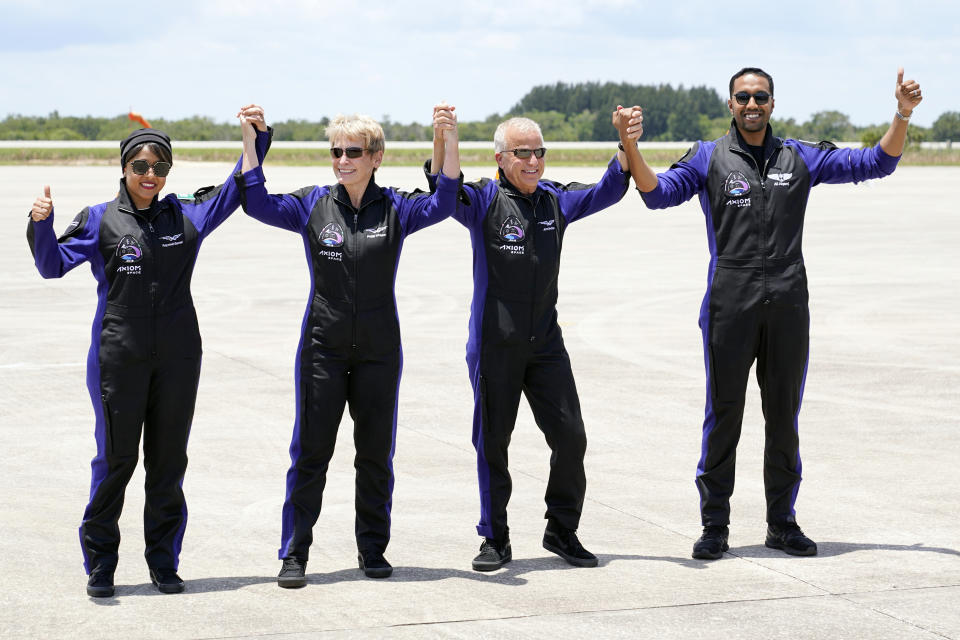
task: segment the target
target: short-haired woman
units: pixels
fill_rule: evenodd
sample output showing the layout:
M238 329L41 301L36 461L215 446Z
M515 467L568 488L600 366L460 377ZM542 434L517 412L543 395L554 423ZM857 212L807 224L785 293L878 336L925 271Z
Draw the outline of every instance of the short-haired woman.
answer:
M333 172L338 182L331 186L310 186L286 195L267 195L264 177L253 150L254 137L244 133L244 211L265 223L301 234L306 251L311 284L296 360L296 409L282 517L279 587L303 587L313 527L319 515L326 477L344 407L348 404L354 427L356 481L355 496L358 564L368 578L387 578L393 571L383 554L389 542L398 390L403 358L393 281L405 236L451 216L456 205L459 171L458 143L454 108L443 104L435 111L434 128L443 131L446 158L435 194L406 193L378 186L373 177L384 156L384 134L379 124L365 116L337 116L327 128Z

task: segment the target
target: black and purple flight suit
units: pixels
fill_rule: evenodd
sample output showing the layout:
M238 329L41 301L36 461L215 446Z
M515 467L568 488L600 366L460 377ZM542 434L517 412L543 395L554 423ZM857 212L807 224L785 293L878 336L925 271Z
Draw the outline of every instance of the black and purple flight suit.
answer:
M501 542L508 538L507 507L512 488L507 455L522 392L526 397L551 450L550 471L545 497L547 508L545 516L569 530L577 530L587 487L583 463L586 447L586 434L570 362L557 319L558 277L563 236L569 224L617 203L626 193L629 177L614 157L598 184L563 183L541 180L533 194L525 196L504 178L464 184L464 196L453 217L469 229L473 250L474 293L472 297L466 360L474 393L473 443L476 449L481 511L478 534Z
M301 234L312 281L295 363L296 415L290 450L291 464L287 476L279 559L293 557L307 561L313 537L312 529L320 513L327 471L346 402L354 422L356 537L359 552L384 552L389 542L398 392L402 366L402 352L394 286L400 253L406 236L449 217L454 211L459 181L441 176L436 194L405 193L369 182L359 208L354 208L343 185L306 187L288 195L267 195L261 166L245 173L244 210L262 222Z
M764 478L768 523L795 522L795 504L802 471L798 440L798 420L808 363L809 319L807 280L801 248L804 216L810 189L819 183L848 183L883 177L893 172L900 158L887 155L879 146L865 149L841 149L826 141L816 144L774 137L768 127L762 151L761 167L733 124L729 133L715 141L697 143L666 172L658 174L657 188L641 195L648 208L664 208L681 204L697 194L705 216L710 257L707 288L700 311L707 385L701 456L696 472L703 526L726 526L729 522L729 500L734 488L736 448L740 435L749 370L755 358L765 423Z
M91 463L92 475L89 500L79 532L86 571L113 569L117 564L120 535L118 524L126 486L137 465L142 430L145 476L144 536L146 562L151 568L177 568L187 516L182 484L187 464L186 448L195 405L201 362L201 338L189 285L201 242L240 205L240 191L234 179L240 163L225 184L188 196L166 195L141 211L133 205L121 178L118 199L83 209L58 240L53 230L53 215L40 222L29 221L26 235L38 269L44 278L58 278L86 260L97 282L98 302L91 333L92 339L87 360L87 386L94 406L96 454ZM265 155L269 141L268 133L257 134L258 155Z

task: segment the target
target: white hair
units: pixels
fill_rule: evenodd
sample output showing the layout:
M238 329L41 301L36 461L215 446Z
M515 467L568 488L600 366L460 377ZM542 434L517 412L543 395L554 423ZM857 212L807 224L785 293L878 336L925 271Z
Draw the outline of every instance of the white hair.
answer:
M528 118L522 117L513 117L499 124L494 134L495 153L500 153L506 150L506 135L508 129L520 134L536 133L543 143L543 136L540 127L536 122Z

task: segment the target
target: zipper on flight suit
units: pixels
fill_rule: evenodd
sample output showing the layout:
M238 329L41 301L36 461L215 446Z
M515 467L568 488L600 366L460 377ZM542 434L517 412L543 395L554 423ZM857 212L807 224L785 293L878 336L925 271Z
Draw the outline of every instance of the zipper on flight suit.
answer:
M150 326L150 345L151 357L156 358L158 354L157 349L158 338L157 335L157 299L159 264L160 255L156 238L156 231L152 222L148 221L148 225L150 241L151 251L153 255L153 279L149 286L149 290L151 301Z
M155 359L158 355L157 348L157 300L159 264L160 253L159 253L155 227L152 222L137 210L132 210L119 205L118 210L132 215L146 222L147 231L146 235L149 242L153 262L151 275L152 279L149 285L150 306L149 325L150 356Z
M762 304L770 304L766 270L766 253L768 240L767 237L767 214L765 186L766 176L770 157L766 157L764 161L763 169L759 176L761 191L761 238L762 242L761 247L761 269L763 300Z
M351 329L352 333L351 344L351 349L356 351L357 345L358 302L357 301L359 289L359 272L358 265L359 243L358 229L359 223L359 209L353 210L353 254L352 258L354 287L352 305L352 316Z
M767 287L766 266L767 233L766 224L765 183L765 176L769 159L765 159L762 173L758 164L752 154L742 150L737 150L741 155L747 158L754 167L758 177L761 190L759 196L760 201L759 214L759 234L760 238L759 243L760 254L761 282L762 304L770 304Z
M531 290L529 332L528 343L536 343L535 326L536 292L537 292L537 278L539 270L539 256L536 250L536 237L538 230L538 219L537 214L538 206L541 194L534 192L535 199L529 198L525 198L532 204L532 216L534 224L531 229L531 236L528 243L531 248L533 271Z

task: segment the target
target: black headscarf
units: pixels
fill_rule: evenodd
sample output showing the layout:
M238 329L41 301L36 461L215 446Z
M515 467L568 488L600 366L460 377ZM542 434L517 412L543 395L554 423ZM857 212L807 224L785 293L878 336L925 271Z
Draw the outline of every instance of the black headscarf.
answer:
M172 157L172 146L169 136L160 130L149 128L144 128L133 132L120 143L121 153L121 166L125 166L127 158L133 149L140 144L149 143L155 143L166 149Z

